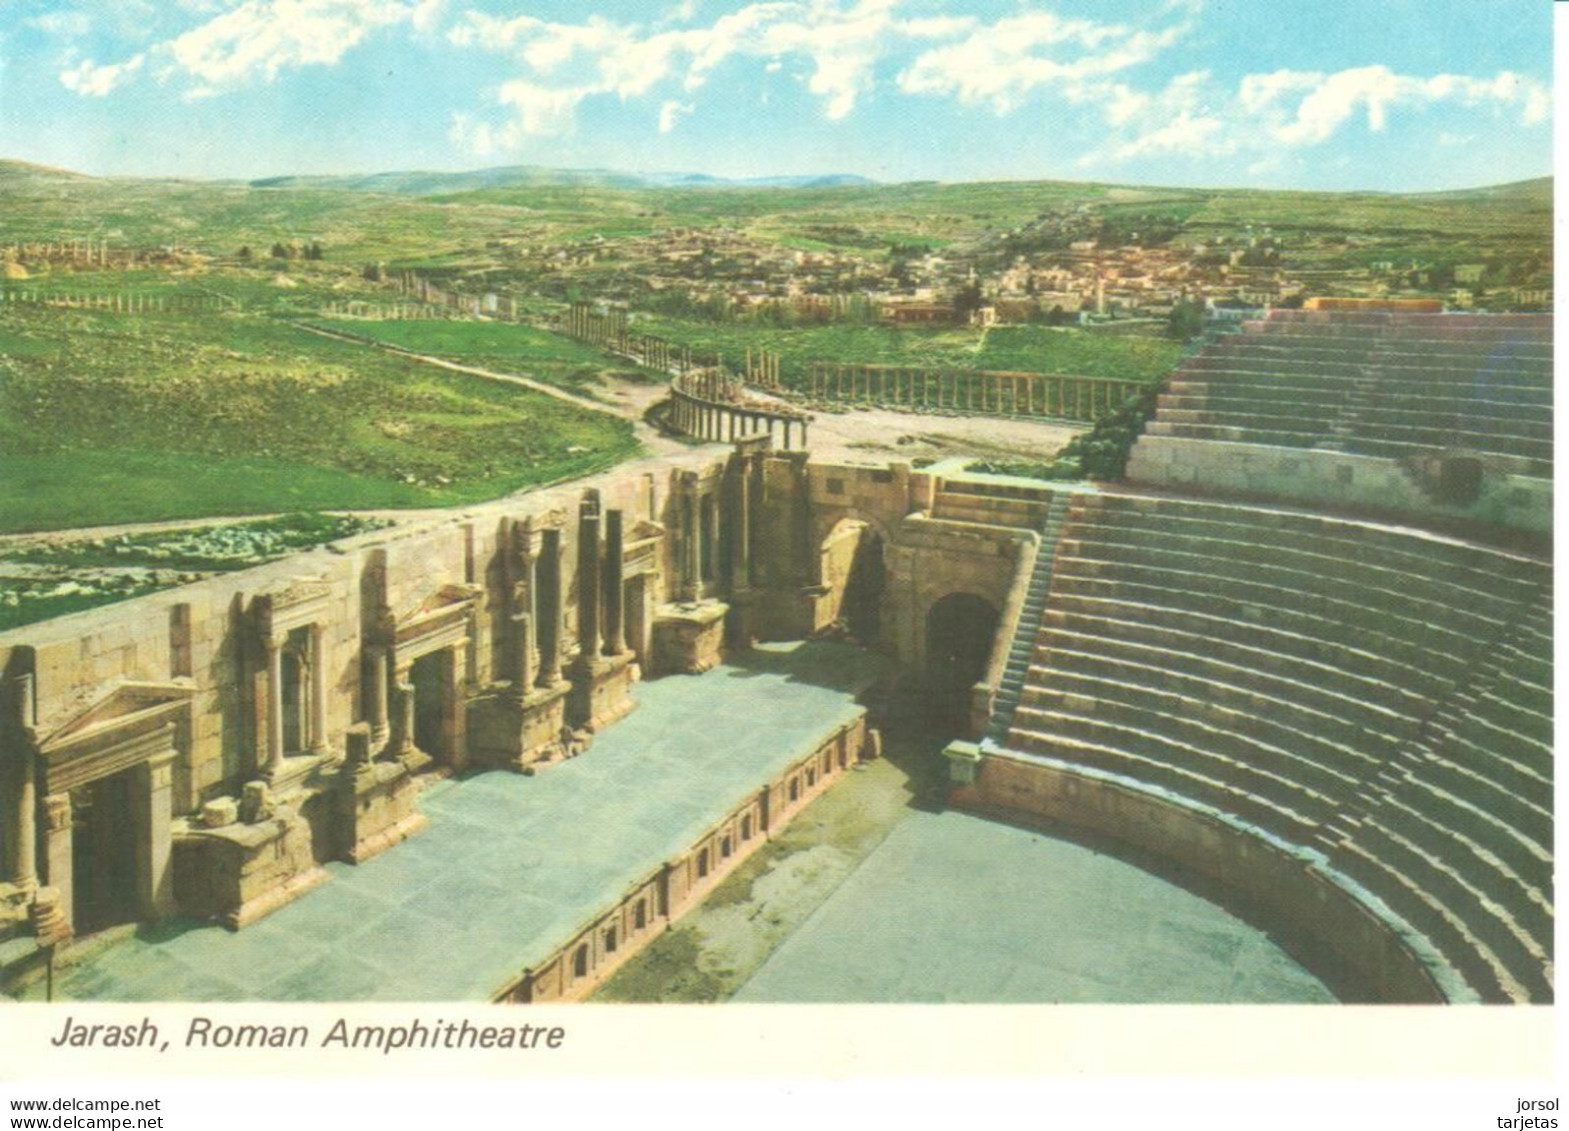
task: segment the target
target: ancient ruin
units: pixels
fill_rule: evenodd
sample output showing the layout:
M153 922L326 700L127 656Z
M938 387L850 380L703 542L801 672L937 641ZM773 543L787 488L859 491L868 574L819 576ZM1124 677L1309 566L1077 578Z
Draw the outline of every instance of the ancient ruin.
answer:
M1190 357L1170 380L1122 485L1065 485L900 463L824 461L807 452L804 416L750 413L697 371L678 376L673 397L686 430L726 442L412 526L360 535L310 554L0 635L0 803L5 811L0 956L13 986L103 929L197 918L245 933L313 890L350 882L339 866L417 851L447 781L491 769L535 776L606 860L569 892L531 891L538 913L510 951L421 983L434 992L522 1001L581 999L857 762L877 755L879 719L850 699L875 681L915 689L960 738L946 749L952 804L990 815L1088 830L1220 884L1350 997L1381 1002L1552 1000L1551 571L1540 537L1550 528L1551 318L1415 314L1366 309L1276 313ZM636 768L670 714L639 725L634 692L647 680L815 677L765 646L831 634L871 645L888 671L843 676L835 706L793 708L804 730L778 721L773 745L732 718L690 722L692 766L660 753L673 793ZM987 405L1031 415L1076 394L994 378ZM917 371L856 369L906 398L944 394ZM562 844L497 833L515 861L562 853ZM575 310L580 333L623 333ZM425 862L471 884L460 860Z

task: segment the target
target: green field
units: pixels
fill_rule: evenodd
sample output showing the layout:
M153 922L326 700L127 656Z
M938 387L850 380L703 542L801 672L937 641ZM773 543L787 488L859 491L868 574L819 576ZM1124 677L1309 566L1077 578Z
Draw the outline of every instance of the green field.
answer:
M659 376L611 358L595 348L540 328L506 323L445 320L410 320L316 319L314 323L412 351L494 371L522 375L578 393L590 393L610 371L620 380L659 381Z
M37 542L0 550L0 631L154 592L205 575L246 568L385 525L381 521L301 512L245 523L57 542ZM13 562L46 569L17 577L4 576L19 573Z
M629 422L579 409L525 389L439 369L353 344L332 341L269 318L233 314L210 317L151 317L13 307L0 313L0 530L15 531L284 510L436 506L468 503L609 466L637 451Z

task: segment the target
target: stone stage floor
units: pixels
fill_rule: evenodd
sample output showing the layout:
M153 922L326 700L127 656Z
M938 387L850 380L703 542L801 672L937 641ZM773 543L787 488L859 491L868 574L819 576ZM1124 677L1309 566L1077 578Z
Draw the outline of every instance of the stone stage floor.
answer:
M1312 1003L1334 1001L1328 990L1263 934L1202 897L1082 845L955 811L937 813L910 808L878 846L739 988L732 1000L759 1002L1178 1003Z
M576 931L664 861L680 853L749 794L854 716L853 697L888 669L882 658L839 644L815 643L763 648L702 675L670 677L636 686L637 710L598 736L586 754L531 777L497 771L436 785L420 801L431 822L426 831L363 865L329 864L330 882L239 932L186 922L146 929L62 974L56 983L56 1000L191 1001L444 1001L485 1000L528 966L548 957Z

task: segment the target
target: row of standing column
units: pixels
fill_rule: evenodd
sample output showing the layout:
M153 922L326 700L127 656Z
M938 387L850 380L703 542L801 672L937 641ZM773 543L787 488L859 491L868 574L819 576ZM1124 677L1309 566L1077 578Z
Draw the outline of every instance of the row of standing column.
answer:
M766 432L772 438L780 438L785 449L792 448L798 429L800 447L808 444L808 421L803 418L784 417L769 413L759 413L724 406L708 404L678 395L673 398L675 427L683 433L700 439L718 442L732 442L747 436Z
M949 408L1092 420L1117 408L1118 392L1130 383L1120 380L1042 375L947 373L915 369L819 364L811 367L809 386L813 397L930 408Z

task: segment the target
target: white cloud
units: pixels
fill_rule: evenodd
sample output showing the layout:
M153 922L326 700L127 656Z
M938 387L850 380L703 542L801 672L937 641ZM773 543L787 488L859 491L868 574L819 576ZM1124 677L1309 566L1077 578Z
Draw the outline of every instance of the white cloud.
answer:
M1523 124L1532 125L1547 120L1552 96L1544 85L1507 71L1488 79L1448 73L1425 77L1401 75L1382 65L1346 69L1335 73L1285 71L1246 76L1239 85L1238 101L1242 111L1255 116L1275 140L1289 146L1310 146L1327 141L1361 114L1372 132L1385 130L1391 108L1451 104L1469 108L1491 107L1497 110L1518 109Z
M259 81L270 82L286 69L315 65L333 65L376 29L406 24L420 31L431 31L439 20L446 0L246 0L240 3L216 3L212 0L180 0L179 8L195 14L218 14L122 63L97 66L85 63L61 74L61 81L71 90L84 94L103 94L142 67L143 62L156 62L159 81L181 80L189 84L186 92L195 98Z
M1122 130L1106 147L1088 156L1081 164L1113 163L1160 152L1181 152L1196 156L1306 149L1327 143L1360 119L1372 133L1385 132L1395 111L1443 106L1517 114L1525 126L1544 121L1550 109L1551 92L1537 81L1506 71L1490 78L1450 74L1419 76L1401 74L1379 64L1330 73L1287 70L1245 75L1231 91L1201 72L1177 78L1160 94L1146 97L1130 90L1105 103L1108 122ZM1456 145L1463 136L1447 128L1435 137L1438 144Z
M1152 154L1169 153L1203 153L1218 154L1236 148L1235 139L1225 137L1225 123L1217 117L1193 114L1183 109L1172 120L1118 147L1111 156L1113 160L1121 161Z
M553 136L569 133L573 125L576 106L593 91L585 88L552 89L522 80L513 80L502 85L499 95L500 103L515 108L517 115L515 124L525 136Z
M272 81L283 68L335 64L373 29L412 20L416 7L401 0L251 0L170 41L166 47L172 62L168 70L189 76L200 83L196 93L209 93L255 80Z
M763 60L766 72L780 71L788 58L807 62L802 80L808 91L820 98L826 119L843 120L873 85L875 66L899 42L922 42L966 33L976 24L969 18L932 17L904 19L898 11L908 0L763 0L722 15L705 25L671 28L672 21L690 20L697 12L696 4L682 4L653 30L592 16L579 23L558 23L526 15L506 19L471 10L446 35L453 45L506 53L528 71L518 79L534 88L571 92L573 106L594 95L613 95L622 99L641 97L668 81L687 98L665 98L659 114L660 130L668 131L719 67L736 58Z
M140 70L145 62L145 55L139 54L120 64L99 65L88 59L60 73L60 81L67 89L84 96L95 97L106 96Z
M898 76L899 87L909 94L951 95L968 104L989 104L999 115L1012 111L1040 89L1053 89L1075 101L1120 101L1126 117L1129 88L1106 81L1111 76L1150 61L1188 32L1187 23L1153 31L1083 19L1067 19L1039 10L973 27L962 40L923 52Z
M76 9L66 9L28 18L22 21L23 25L50 35L65 37L85 36L92 28L92 19L87 12Z
M672 131L682 117L692 114L696 108L695 103L684 103L674 100L667 100L662 105L660 110L658 126L660 133L668 133Z

